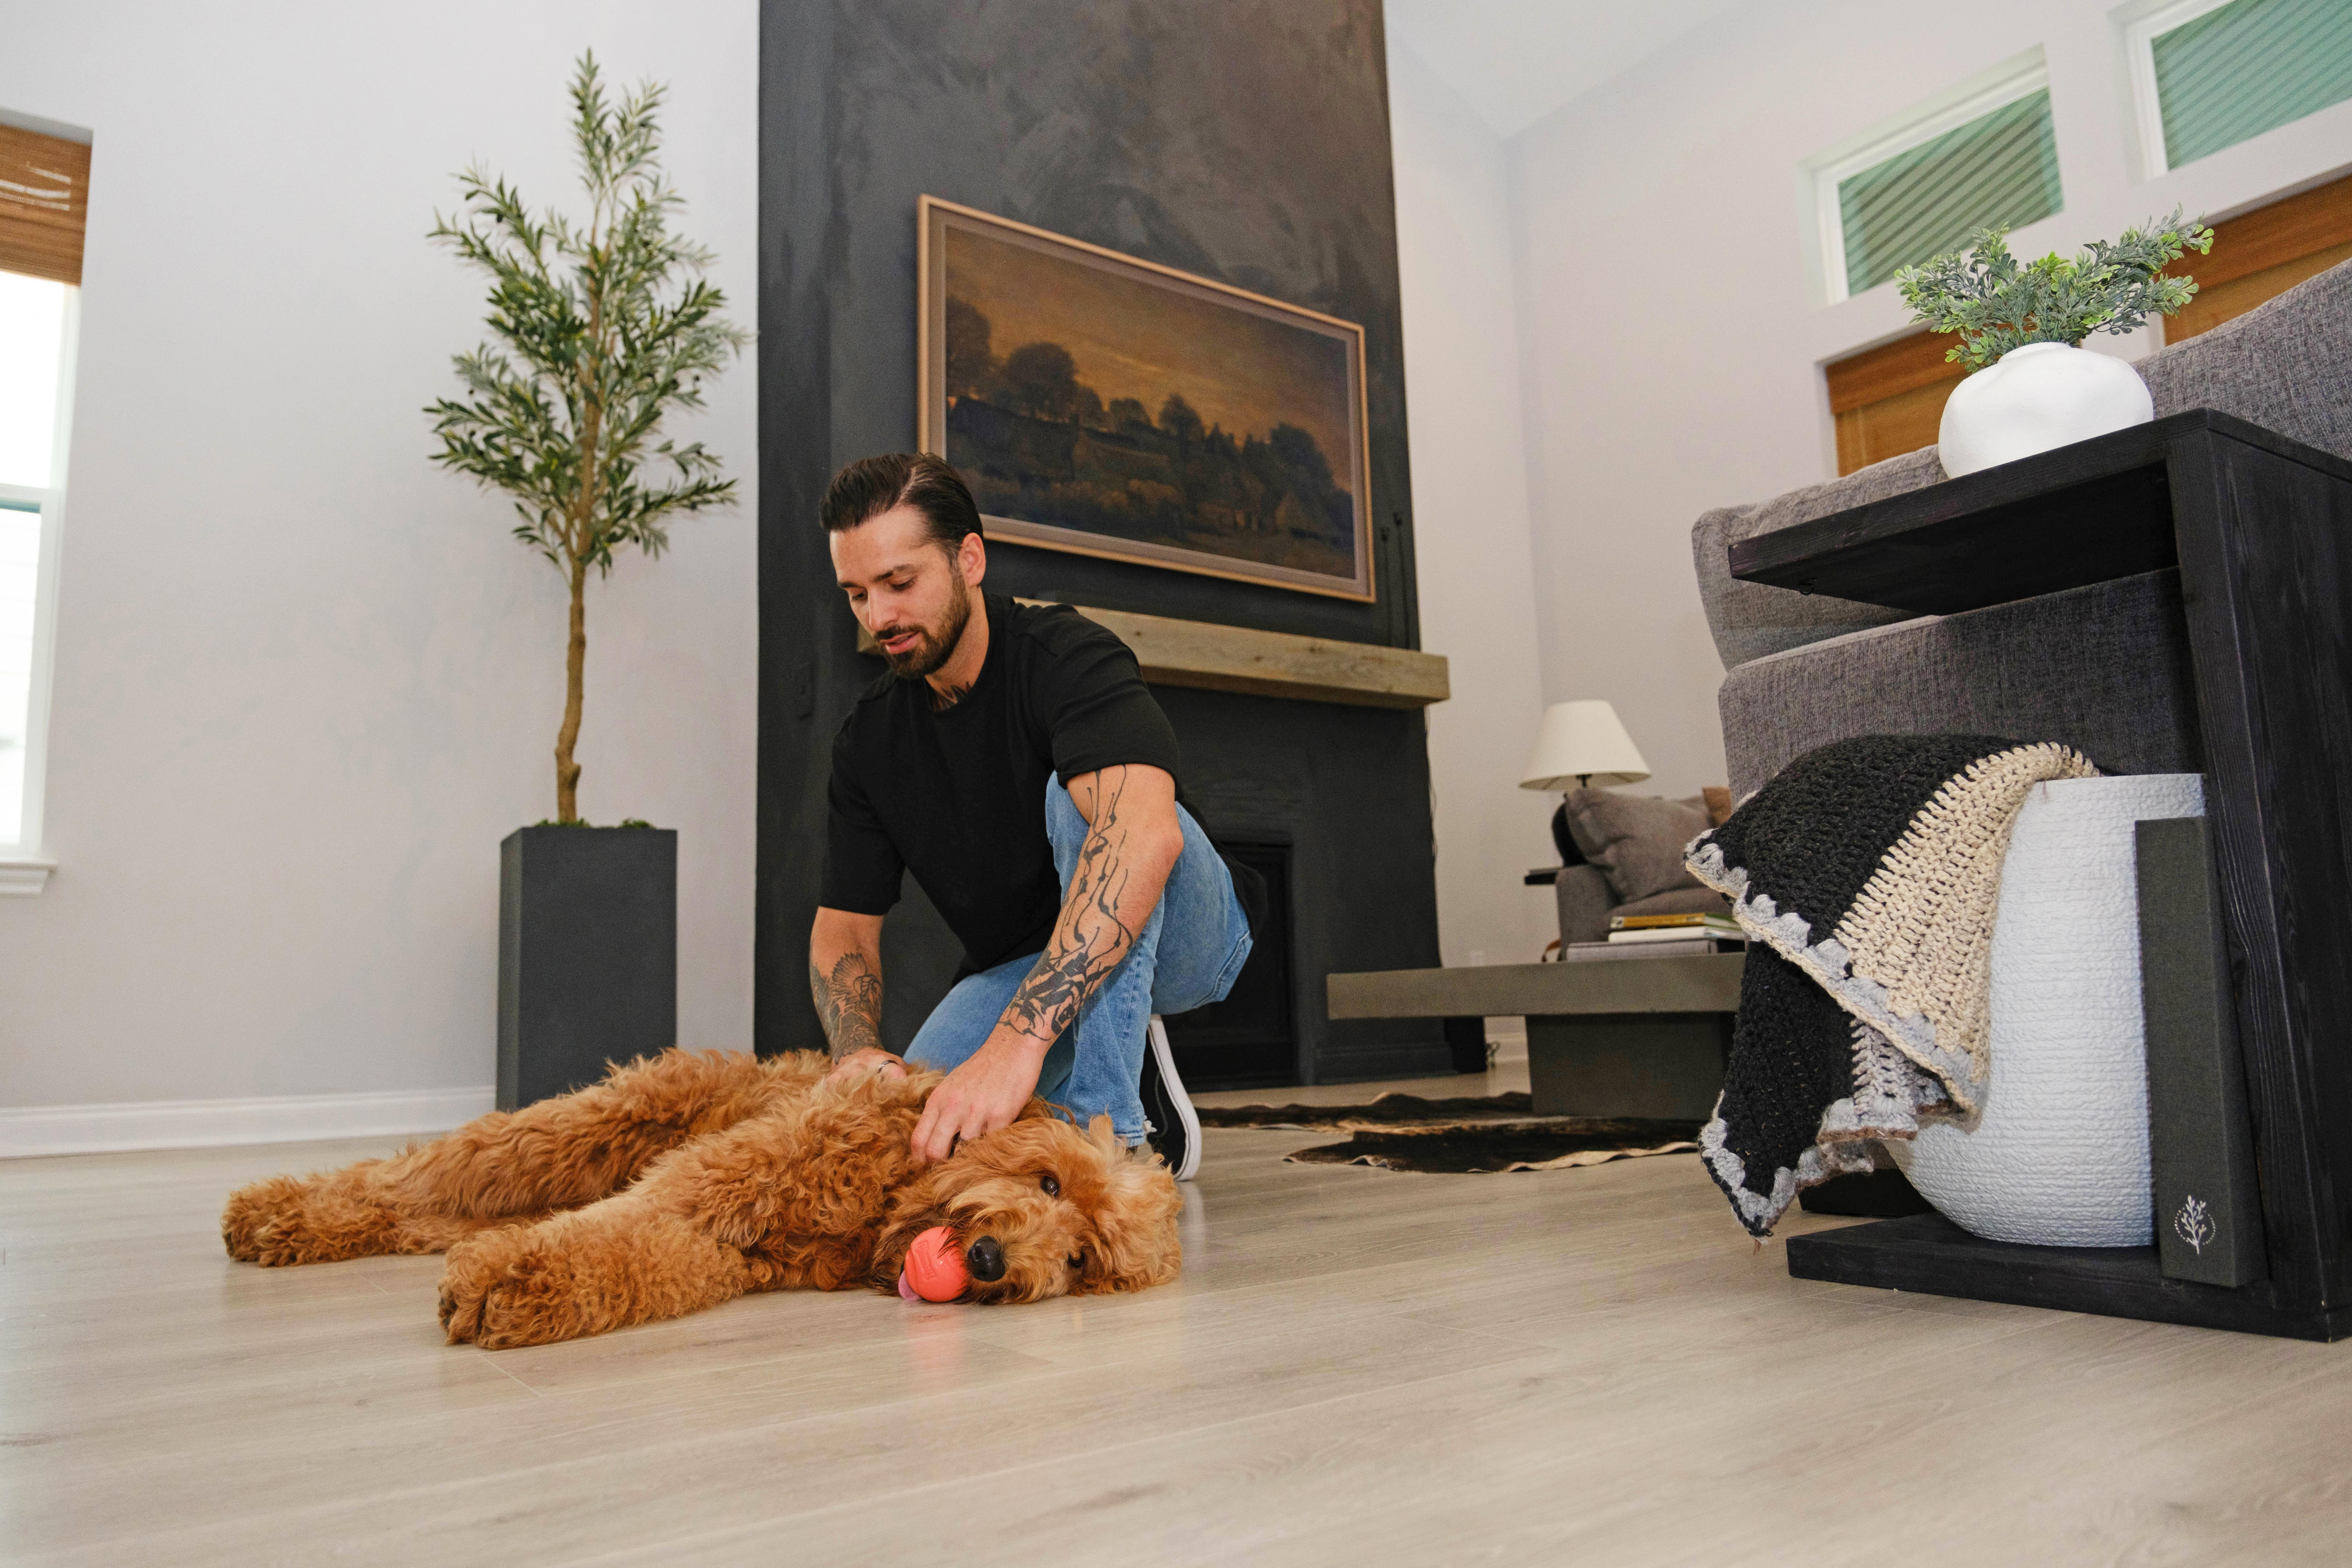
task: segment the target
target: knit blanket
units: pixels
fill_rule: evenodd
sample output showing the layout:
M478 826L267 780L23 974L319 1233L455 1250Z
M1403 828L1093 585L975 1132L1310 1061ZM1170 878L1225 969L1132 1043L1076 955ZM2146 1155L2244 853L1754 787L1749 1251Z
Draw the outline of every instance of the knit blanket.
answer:
M1964 735L1864 737L1833 743L1801 756L1688 849L1688 869L1729 899L1750 942L1723 1094L1701 1137L1702 1156L1744 1226L1760 1239L1804 1187L1872 1166L1870 1141L1915 1137L1924 1117L1972 1121L1989 1075L1990 953L2003 858L2016 816L2037 783L2097 774L2090 762L2063 745Z

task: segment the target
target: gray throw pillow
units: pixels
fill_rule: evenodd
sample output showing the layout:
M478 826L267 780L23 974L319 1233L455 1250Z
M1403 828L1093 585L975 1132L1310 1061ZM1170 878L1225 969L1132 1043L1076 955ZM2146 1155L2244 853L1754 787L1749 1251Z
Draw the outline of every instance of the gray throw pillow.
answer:
M1703 886L1684 868L1685 847L1712 826L1702 796L1678 802L1653 796L1634 796L1600 789L1572 789L1565 792L1568 826L1586 861L1601 869L1619 902L1628 902L1675 889Z

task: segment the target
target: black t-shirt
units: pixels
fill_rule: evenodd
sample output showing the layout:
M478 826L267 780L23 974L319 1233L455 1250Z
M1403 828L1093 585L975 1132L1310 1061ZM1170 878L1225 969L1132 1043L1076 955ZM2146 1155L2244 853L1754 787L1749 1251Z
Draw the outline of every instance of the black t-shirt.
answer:
M1133 654L1114 634L1066 605L1024 606L1005 595L986 594L990 648L971 689L950 710L936 710L929 683L886 675L866 689L835 740L827 847L820 896L824 907L878 917L899 899L902 870L910 870L965 947L964 973L976 973L1045 947L1063 902L1043 816L1046 778L1057 773L1062 782L1117 763L1144 763L1178 774L1181 759L1173 730L1143 683Z

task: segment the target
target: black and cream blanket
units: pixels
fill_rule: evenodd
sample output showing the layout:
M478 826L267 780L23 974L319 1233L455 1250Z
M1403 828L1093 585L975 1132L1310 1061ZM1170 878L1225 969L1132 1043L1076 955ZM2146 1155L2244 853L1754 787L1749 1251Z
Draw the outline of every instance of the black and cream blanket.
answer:
M2097 769L2069 747L1977 736L1863 736L1804 754L1689 848L1689 869L1728 898L1750 941L1724 1090L1700 1141L1705 1162L1748 1231L1761 1238L1803 1187L1871 1166L1870 1140L1915 1137L1923 1116L1972 1117L1988 1076L1990 952L2003 859L2015 817L2037 783L2095 775Z

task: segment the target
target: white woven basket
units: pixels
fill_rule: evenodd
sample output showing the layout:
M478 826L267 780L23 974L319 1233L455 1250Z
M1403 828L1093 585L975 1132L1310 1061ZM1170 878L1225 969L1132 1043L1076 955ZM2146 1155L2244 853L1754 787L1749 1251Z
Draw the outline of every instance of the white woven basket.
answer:
M2003 868L1991 956L1990 1082L1976 1127L1928 1126L1911 1145L1891 1140L1887 1147L1923 1195L1958 1226L1985 1238L2041 1245L2101 1247L2147 1246L2152 1237L2146 1073L2140 987L2134 824L2137 820L2203 816L2201 774L2164 774L2053 781L2036 785L2019 816Z

